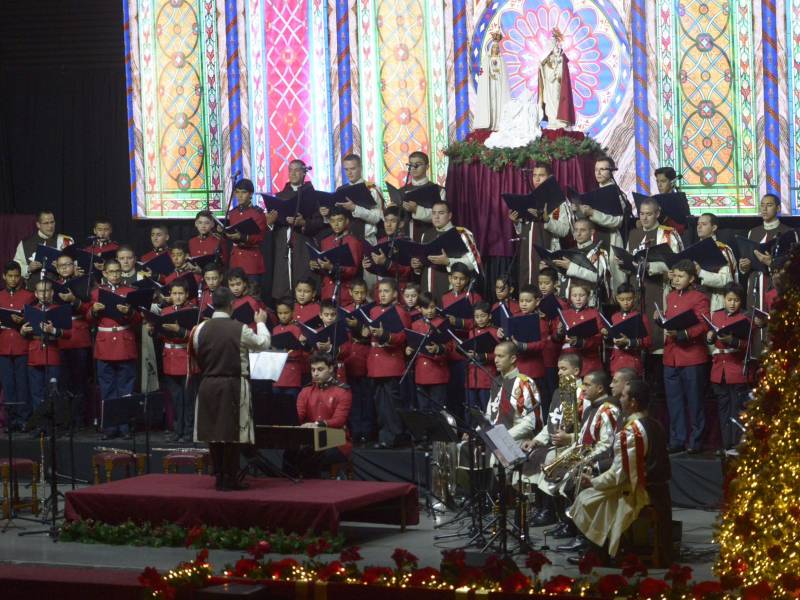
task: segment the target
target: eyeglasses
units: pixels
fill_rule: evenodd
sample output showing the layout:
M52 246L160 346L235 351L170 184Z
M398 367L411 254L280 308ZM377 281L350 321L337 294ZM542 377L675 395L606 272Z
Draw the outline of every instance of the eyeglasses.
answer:
M122 273L121 269L108 269L104 272L107 274L120 274Z
M427 165L424 163L409 163L409 166L414 169L422 167Z

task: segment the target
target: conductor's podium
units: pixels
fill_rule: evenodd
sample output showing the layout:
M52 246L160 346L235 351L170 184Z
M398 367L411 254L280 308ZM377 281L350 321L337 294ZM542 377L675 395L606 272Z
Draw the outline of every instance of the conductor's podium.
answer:
M260 449L293 449L303 447L308 447L318 452L344 445L346 441L345 430L332 428L266 425L257 425L255 429L255 446Z

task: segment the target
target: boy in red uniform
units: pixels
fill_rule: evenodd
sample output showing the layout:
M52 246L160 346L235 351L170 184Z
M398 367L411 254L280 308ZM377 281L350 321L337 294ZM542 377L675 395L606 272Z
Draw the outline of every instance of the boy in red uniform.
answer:
M650 324L645 314L641 316L645 330L640 332L640 338L629 338L623 335L616 339L610 341L613 345L610 361L610 369L612 376L622 368L632 368L640 378L644 373L644 366L641 360L641 351L649 349L651 342ZM611 324L616 325L639 314L639 310L635 310L636 296L634 287L626 282L619 285L616 291L616 300L619 310L612 315ZM605 327L601 332L604 337L608 334Z
M189 248L187 242L180 240L174 243L170 249L170 257L175 268L173 272L166 275L164 281L165 285L169 285L177 279L186 276L191 276L197 285L198 289L202 279L199 268L189 262ZM186 298L189 300L196 300L196 298Z
M362 260L364 270L379 277L390 277L395 279L398 284L399 293L403 294L406 286L413 277L413 271L410 266L400 264L384 253L365 254ZM390 206L384 210L384 216L383 220L385 235L377 240L379 244L403 237L401 233L405 225L405 221L401 217L400 207Z
M350 415L349 426L354 440L363 444L372 436L375 426L375 411L372 398L370 380L367 376L367 360L370 349L370 336L363 337L359 321L355 318L348 318L347 323L350 331L351 351L345 361L347 380L352 392L352 405ZM353 302L342 308L350 313L354 313L359 309L368 305L368 288L366 282L360 279L356 279L351 282L351 294Z
M349 233L349 212L341 207L335 207L330 211L329 222L332 232L319 243L321 251L327 251L344 244L348 246L353 259L353 266L339 266L337 271L337 266L328 260L323 261L311 260L309 264L312 270L321 274L322 279L320 296L322 300L332 300L338 306L350 303L352 299L350 295L349 282L357 276L362 261L363 247L361 242ZM337 276L339 285L336 287ZM335 292L337 297L333 297Z
M416 393L417 409L424 411L440 411L445 408L447 397L447 385L450 379L450 372L448 366L448 355L452 349L450 343L438 343L434 341L428 340L425 346L419 350L414 367L414 378L416 385ZM432 295L428 293L422 293L419 298L420 308L422 317L411 324L411 329L424 335L434 328L443 328L446 323L445 319L437 315L437 305ZM406 355L410 357L414 354L414 348L406 347Z
M540 336L540 341L522 342L513 337L509 340L517 346L517 368L520 373L533 379L538 390L545 389L544 349L551 334L549 322L540 316L539 320ZM530 284L521 286L519 296L519 316L536 314L540 300L540 292ZM507 339L509 335L500 328L497 335L501 339Z
M563 320L558 322L557 330L552 339L562 344L562 353L576 353L580 355L582 360L582 367L581 376L594 371L604 371L600 356L600 349L602 338L600 332L603 325L599 318L597 309L588 306L591 295L591 285L585 282L577 280L572 283L570 291L570 307L562 311L562 315L569 329L587 321L596 320L598 332L594 335L586 338L567 337Z
M705 337L707 329L703 316L709 314L710 301L706 295L693 288L696 278L695 264L688 260L681 260L672 267L671 278L673 291L668 294L664 314L666 320L690 310L694 312L697 323L685 330L665 330L664 363L664 379L670 422L670 436L668 452L673 453L682 452L688 446L688 453L700 453L705 420L703 399L707 378L708 351ZM691 432L687 430L687 417L691 419Z
M748 340L728 334L719 336L711 329L707 334L707 342L713 345L711 375L710 379L718 405L723 451L731 450L736 447L741 439L742 431L732 420L738 418L749 396L752 380L752 372L743 368ZM725 288L724 298L725 308L712 312L711 321L716 327L721 328L742 321L749 323L749 319L741 310L746 292L742 286L736 283L729 283Z
M213 216L211 212L206 209L197 213L195 220L195 228L199 234L189 239L188 245L190 257L207 256L212 255L216 257L214 261L221 266L228 264L229 255L228 244L219 233L218 235L214 230L215 225Z
M367 375L373 380L375 401L379 428L378 443L375 447L384 448L393 447L398 441L399 436L403 433L403 424L397 411L403 407L403 400L400 393L399 379L405 370L405 347L406 337L404 331L393 333L386 331L381 327L364 326L361 331L364 337L370 336L372 347L367 360ZM378 284L378 305L372 308L369 315L371 319L376 319L386 312L396 307L397 289L395 279L383 279ZM405 329L410 327L410 319L405 311L401 309L396 311Z
M110 219L103 217L95 218L92 231L93 235L92 241L93 243L85 247L84 250L94 255L99 255L106 252L116 251L120 248L119 244L111 239L113 228ZM94 269L102 270L103 262L101 260L94 262Z
M345 428L351 407L352 398L349 386L335 380L333 359L325 353L313 353L310 359L312 382L303 388L297 398L297 415L302 427L324 427L338 429ZM337 463L342 463L348 460L352 451L352 445L348 432L346 444L319 453L292 452L285 462L293 463L297 470L303 477L319 477L321 469Z
M309 278L298 280L295 286L294 293L295 297L294 302L294 307L293 320L303 323L307 322L319 315L319 303L315 301L316 295L316 287L314 281Z
M164 224L153 224L150 229L150 237L152 248L139 259L143 262L147 262L169 250L168 243L170 238L167 226Z
M345 366L346 360L350 356L352 349L352 343L349 339L336 349L336 376L337 380L343 383L348 383ZM334 324L338 318L338 312L337 308L332 301L323 300L320 305L320 317L323 328ZM312 349L312 352L321 352L329 354L333 357L333 344L330 342L317 342L316 347ZM342 329L347 329L347 325L343 320L339 325Z
M260 310L265 310L267 313L267 327L274 327L276 320L274 313L269 309L257 298L250 293L250 281L244 271L240 268L234 268L229 271L228 276L228 286L234 296L233 309L235 311L244 304L249 304L253 311L253 315ZM247 324L255 332L256 330L256 324L254 320Z
M20 332L28 341L28 371L31 402L34 411L46 400L48 385L53 379L58 380L60 372L60 355L58 347L58 339L70 337L71 330L63 330L56 328L51 321L44 321L40 327L44 335L35 334L32 326L27 322L21 327ZM40 310L45 311L52 306L53 294L52 283L48 280L41 280L36 283L34 292L37 302L34 306Z
M558 388L558 371L557 364L561 351L561 345L557 343L550 337L546 342L542 355L545 369L545 385L542 391L543 409L547 412L553 392ZM540 269L537 282L541 297L540 303L551 295L557 299L562 311L568 308L568 302L558 295L558 272L550 266ZM550 330L557 326L559 318L556 314L553 318L542 317L548 320Z
M21 335L19 329L25 321L21 313L25 305L33 303L36 299L33 293L25 288L22 278L22 269L16 261L9 261L3 268L4 289L0 291L0 308L19 311L19 315L13 314L10 319L16 326L0 325L0 373L6 403L20 403L12 409L7 406L8 425L18 431L23 429L32 412L28 381L28 342Z
M200 296L199 306L201 313L206 310L211 303L211 298L214 291L221 285L223 280L222 276L221 267L215 263L211 263L205 267L203 274L203 290Z
M513 284L507 277L502 276L495 279L495 291L496 301L491 308L492 312L496 310L502 305L506 308L509 314L513 316L519 314L519 302L512 297L515 290Z
M497 373L494 363L494 352L479 354L471 352L471 357L484 367L485 371L470 363L468 368L466 392L467 402L467 422L471 422L469 408L479 409L484 414L488 403L491 384L490 374L493 378ZM477 337L488 331L496 341L500 341L497 332L497 328L493 326L491 319L491 312L488 302L480 301L473 306L474 327L469 331L469 339Z
M266 273L266 268L261 246L264 241L268 225L266 216L261 208L252 204L254 189L253 183L248 179L240 179L234 186L234 193L238 204L231 209L227 215L229 226L234 226L251 219L255 222L259 232L248 235L244 235L236 231L232 233L224 233L225 237L233 243L229 264L230 269L241 268L257 288L257 294L267 293L263 280Z
M91 355L92 343L90 327L85 317L88 302L83 302L71 291L56 293L56 302L62 304L70 304L72 308L72 327L70 336L59 338L58 345L61 356L61 388L73 394L72 409L73 424L78 427L82 425L84 420L86 403L89 391L89 382L91 371ZM75 265L73 259L64 253L54 262L59 276L58 283L65 284L74 278ZM87 289L80 292L91 291Z
M119 304L115 307L122 317L106 314L106 306L99 302L99 289L105 289L123 297L134 288L121 286L121 267L117 259L110 259L105 261L103 270L104 284L92 291L85 316L90 323L97 326L94 354L96 362L96 375L102 402L133 393L136 379L136 364L138 351L133 327L140 323L140 316L129 304ZM125 438L129 437L128 427L124 425L117 428L107 428L103 439L111 439L122 433Z
M163 341L163 370L164 380L170 395L175 413L173 441L181 443L192 439L194 428L194 393L187 386L188 362L188 354L187 345L190 331L174 323L163 324L163 331L158 332ZM162 310L162 315L168 315L189 307L191 303L188 298L187 284L183 281L177 281L171 284L169 299L171 304ZM147 322L146 327L148 333L152 336L155 330L151 324Z
M273 397L278 407L278 412L283 414L291 407L295 406L297 397L302 386L302 378L307 354L301 347L289 350L287 361L277 381L272 384ZM298 340L302 337L301 331L293 317L294 306L290 297L277 300L276 307L278 323L272 330L272 339L281 334L288 333ZM281 347L275 346L279 349L287 349Z
M421 316L419 305L420 285L416 283L408 283L402 293L402 307L405 309L412 321L418 320Z

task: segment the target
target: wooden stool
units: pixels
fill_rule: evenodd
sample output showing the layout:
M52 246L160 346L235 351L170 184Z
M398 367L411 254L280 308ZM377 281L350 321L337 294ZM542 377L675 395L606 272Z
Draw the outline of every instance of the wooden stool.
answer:
M142 454L135 454L128 452L101 452L93 455L92 460L92 464L95 484L100 484L100 466L104 467L105 472L106 482L112 482L112 473L115 466L121 465L125 467L125 476L130 478L131 467L134 467L137 475L143 475L145 466L144 463L146 457Z
M177 473L180 466L187 466L192 468L199 476L207 472L208 452L197 450L198 451L176 452L168 454L163 458L163 469L165 474L172 472Z
M2 495L3 516L6 520L11 517L12 509L30 508L34 515L39 515L38 487L40 468L40 464L29 459L20 459L14 458L12 467L8 459L0 459L0 480L2 480ZM29 475L31 482L31 496L30 501L21 501L19 495L19 483L18 479L20 475ZM14 473L13 490L11 484L11 478L12 468Z
M345 462L335 463L330 466L329 471L331 479L338 479L340 473L344 471L346 480L354 480L353 468L353 464L352 459Z

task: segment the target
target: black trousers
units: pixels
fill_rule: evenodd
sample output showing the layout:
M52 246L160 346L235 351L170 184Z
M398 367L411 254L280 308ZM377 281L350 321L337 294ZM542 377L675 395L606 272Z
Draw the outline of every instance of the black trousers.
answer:
M373 387L379 432L378 441L393 447L397 442L399 437L404 431L403 423L400 417L399 412L403 407L399 381L398 377L373 378Z
M745 384L714 383L713 392L717 401L721 436L723 449L731 449L738 445L742 436L742 430L730 419L738 419L749 396L750 386Z

